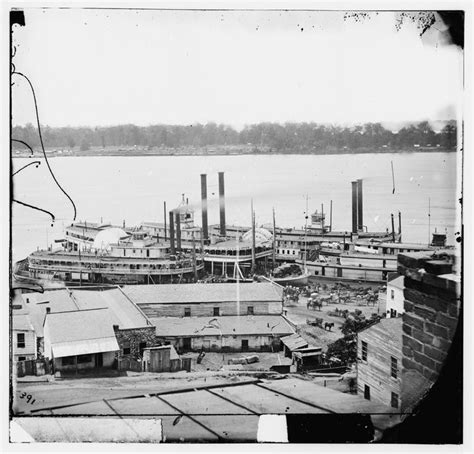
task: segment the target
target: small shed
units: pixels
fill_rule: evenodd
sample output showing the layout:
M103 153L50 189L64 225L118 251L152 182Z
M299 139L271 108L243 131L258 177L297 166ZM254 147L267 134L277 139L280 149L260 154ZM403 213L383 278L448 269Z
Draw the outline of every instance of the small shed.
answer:
M322 347L308 347L306 348L302 348L297 351L293 352L293 359L296 364L297 370L298 372L307 370L311 370L317 368L321 363Z
M293 353L294 352L302 348L306 348L309 344L302 337L295 333L288 336L283 337L280 339L283 345L285 357L291 358Z
M150 372L174 372L185 369L182 360L172 345L166 345L162 346L144 348L143 356L144 370Z

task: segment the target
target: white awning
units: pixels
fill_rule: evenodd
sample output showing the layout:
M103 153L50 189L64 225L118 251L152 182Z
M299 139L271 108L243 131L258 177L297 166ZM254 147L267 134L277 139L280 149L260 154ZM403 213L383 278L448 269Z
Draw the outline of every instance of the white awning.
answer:
M56 358L72 356L105 352L118 351L119 347L115 337L108 337L106 338L102 338L76 341L72 342L56 343L51 346L53 357Z

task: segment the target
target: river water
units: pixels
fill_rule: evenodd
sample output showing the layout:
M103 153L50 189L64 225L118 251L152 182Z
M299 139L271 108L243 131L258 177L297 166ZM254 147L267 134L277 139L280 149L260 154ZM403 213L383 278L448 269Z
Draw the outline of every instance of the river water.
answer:
M250 225L250 206L252 198L258 225L272 223L272 207L276 213L277 226L303 227L307 195L309 211L320 210L322 204L329 220L330 199L333 201L333 230L351 230L351 180L363 178L364 208L364 224L371 230L384 231L391 226L390 214L394 212L396 229L398 224L398 210L402 213L402 241L427 243L429 236L429 204L431 230L448 231L448 243L454 244L454 233L458 230L459 208L458 153L395 153L389 154L327 155L265 155L166 157L58 157L48 159L57 179L74 201L77 208L77 219L98 222L102 219L119 225L125 219L128 227L143 221L163 221L163 201L167 201L168 210L178 205L184 193L196 210L195 219L200 225L200 173L208 174L209 223L219 223L217 171L225 171L226 219L228 224ZM14 203L12 210L12 247L13 261L23 258L38 247L42 248L63 237L63 228L73 221L73 206L54 183L43 158L39 167L31 166L14 176L13 194L15 199L40 207L53 213L56 219L52 226L48 215ZM14 158L13 172L33 160L27 158ZM395 191L393 195L391 161L394 167Z

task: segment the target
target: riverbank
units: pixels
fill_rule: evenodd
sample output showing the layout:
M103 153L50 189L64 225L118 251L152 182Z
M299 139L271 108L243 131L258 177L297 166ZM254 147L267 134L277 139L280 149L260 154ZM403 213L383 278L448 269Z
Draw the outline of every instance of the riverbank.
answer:
M244 155L352 155L356 154L417 153L444 152L453 152L457 150L439 147L414 147L410 149L396 149L387 147L373 148L361 148L351 149L347 148L305 149L286 149L278 150L265 147L241 146L208 146L204 147L179 147L175 148L153 147L92 147L87 150L81 150L77 148L46 148L47 157L76 157L131 156L135 157L150 156L221 156ZM43 151L37 147L33 149L33 154L28 150L13 148L11 157L16 158L34 157L39 158L43 157Z

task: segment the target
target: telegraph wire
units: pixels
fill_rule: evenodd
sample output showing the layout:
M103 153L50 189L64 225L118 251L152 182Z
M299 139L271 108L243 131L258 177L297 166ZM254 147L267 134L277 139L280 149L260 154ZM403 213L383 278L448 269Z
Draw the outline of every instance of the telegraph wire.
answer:
M35 109L38 131L39 136L44 158L50 173L53 179L59 188L66 196L70 201L73 207L74 211L74 215L73 220L76 220L77 210L74 202L67 192L65 191L57 180L51 168L46 154L42 136L37 103L36 96L33 85L27 76L19 72L15 71L11 74L16 74L24 78L28 83L30 87L32 92ZM50 214L53 218L54 223L54 216L49 212L30 205L24 205L44 211Z

